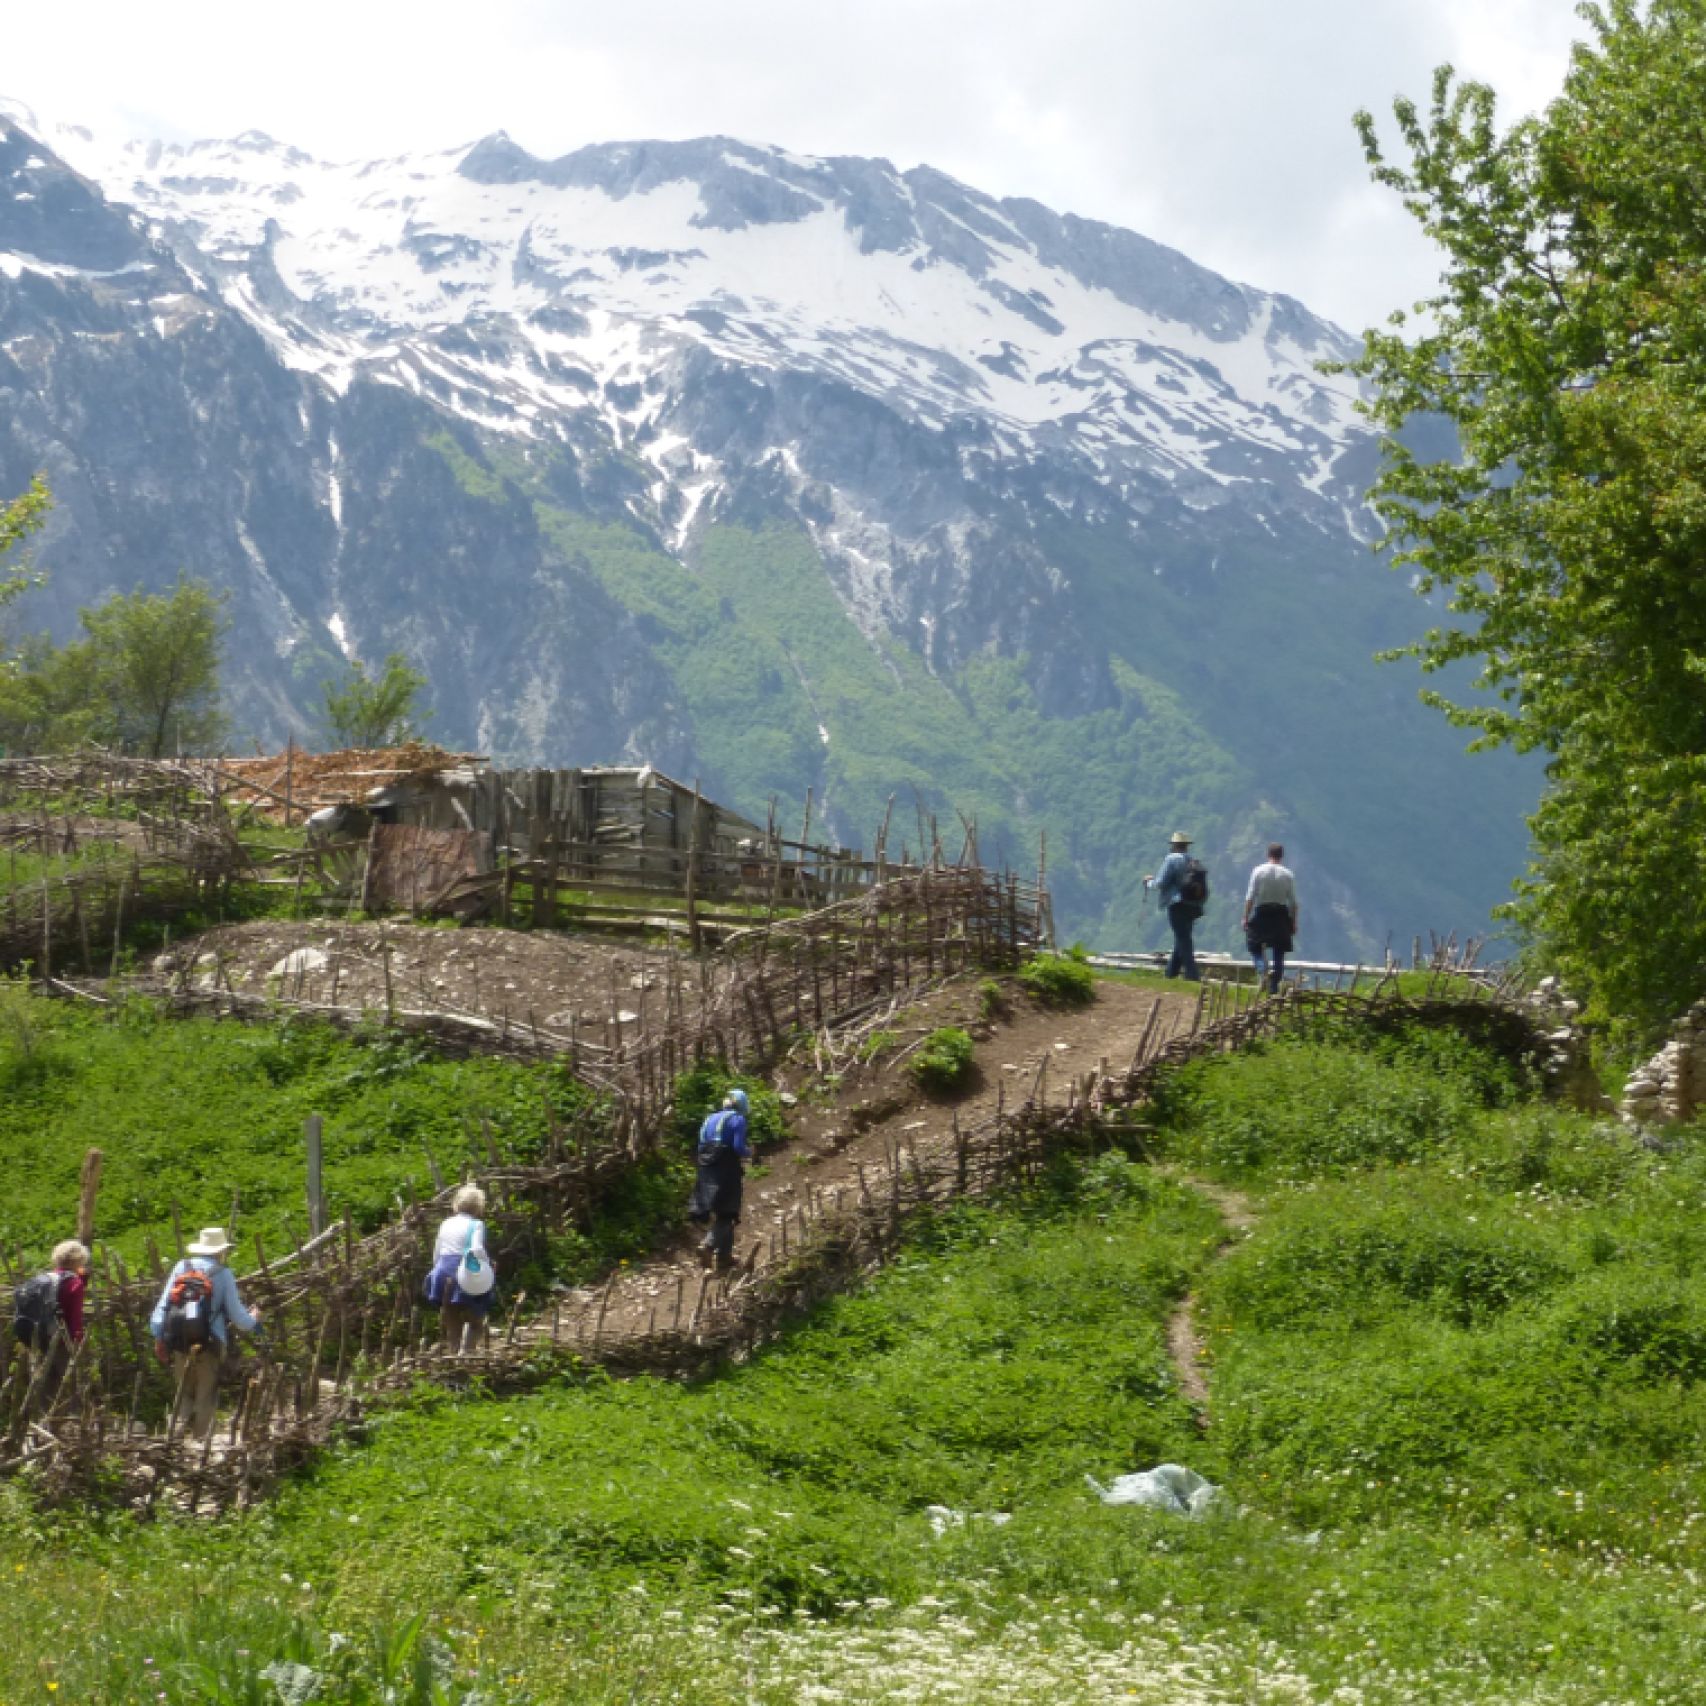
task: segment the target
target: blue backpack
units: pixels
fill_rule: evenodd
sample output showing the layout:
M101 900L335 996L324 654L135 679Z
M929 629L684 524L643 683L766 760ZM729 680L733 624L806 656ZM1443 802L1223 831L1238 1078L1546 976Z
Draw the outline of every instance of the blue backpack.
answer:
M707 1164L714 1161L730 1147L724 1134L726 1123L730 1118L738 1117L734 1109L723 1109L711 1114L703 1123L698 1137L697 1160L700 1164Z

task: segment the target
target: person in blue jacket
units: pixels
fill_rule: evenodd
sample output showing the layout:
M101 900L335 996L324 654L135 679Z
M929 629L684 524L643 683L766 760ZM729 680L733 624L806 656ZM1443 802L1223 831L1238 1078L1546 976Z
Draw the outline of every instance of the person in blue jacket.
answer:
M214 1428L220 1368L229 1348L229 1329L255 1334L260 1324L260 1309L245 1307L227 1259L236 1246L220 1226L204 1228L169 1273L148 1325L158 1360L172 1366L177 1381L177 1417L196 1437L205 1439ZM203 1277L205 1296L174 1308L174 1294L181 1276L193 1271ZM199 1338L193 1329L185 1329L181 1318L186 1311L191 1316L206 1314ZM174 1334L182 1329L193 1342L173 1343Z
M1196 919L1202 914L1203 906L1184 892L1193 867L1190 853L1191 839L1182 832L1175 832L1170 839L1169 852L1154 876L1144 878L1144 886L1156 892L1161 910L1166 914L1173 938L1173 948L1165 972L1167 978L1183 978L1190 981L1201 981L1201 974L1194 953L1193 932Z
M707 1229L697 1249L702 1265L725 1273L734 1267L733 1242L742 1207L744 1163L750 1153L747 1093L737 1088L727 1092L721 1108L705 1118L697 1139L696 1178L688 1218Z

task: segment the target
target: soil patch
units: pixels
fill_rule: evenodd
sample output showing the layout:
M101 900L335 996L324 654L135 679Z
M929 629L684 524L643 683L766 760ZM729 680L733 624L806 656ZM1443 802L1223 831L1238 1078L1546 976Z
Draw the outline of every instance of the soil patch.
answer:
M369 1011L384 1011L388 1005L475 1016L523 1029L534 1023L560 1033L577 1027L592 1040L611 1044L662 1018L666 981L673 966L681 968L685 1002L691 1007L699 989L698 967L689 955L598 937L477 927L456 929L384 923L309 921L262 921L219 927L176 944L153 961L153 971L203 987Z
M1206 1344L1197 1323L1198 1295L1193 1291L1187 1294L1167 1321L1166 1338L1168 1353L1184 1394L1193 1407L1199 1428L1206 1429L1209 1424L1208 1404L1210 1396L1206 1368ZM1238 1190L1192 1177L1183 1181L1215 1206L1229 1231L1214 1253L1214 1259L1219 1259L1256 1224L1257 1216L1248 1198Z

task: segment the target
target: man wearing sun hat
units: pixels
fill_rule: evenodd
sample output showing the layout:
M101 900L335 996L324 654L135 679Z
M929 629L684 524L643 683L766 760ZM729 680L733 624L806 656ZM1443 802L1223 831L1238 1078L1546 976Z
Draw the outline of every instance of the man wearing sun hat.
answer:
M1180 830L1170 837L1170 851L1156 873L1144 879L1145 887L1156 891L1161 909L1167 916L1174 944L1165 975L1169 978L1181 977L1190 981L1200 981L1201 975L1194 954L1193 933L1195 920L1201 915L1206 894L1206 881L1201 875L1202 867L1188 855L1192 840ZM1192 886L1200 881L1203 893L1199 899Z
M149 1323L157 1358L172 1365L177 1385L177 1417L197 1438L206 1438L212 1431L216 1410L220 1363L226 1352L230 1327L252 1334L258 1328L260 1311L245 1309L226 1259L236 1246L221 1226L204 1227L169 1274Z

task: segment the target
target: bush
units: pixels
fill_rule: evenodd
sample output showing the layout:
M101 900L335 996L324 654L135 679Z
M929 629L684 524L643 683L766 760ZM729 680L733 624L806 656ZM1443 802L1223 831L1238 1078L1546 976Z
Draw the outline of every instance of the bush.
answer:
M1435 1059L1417 1060L1398 1054L1384 1060L1330 1044L1286 1040L1238 1056L1197 1061L1166 1078L1154 1098L1164 1147L1171 1154L1228 1175L1294 1178L1339 1174L1386 1164L1409 1165L1467 1139L1484 1115L1485 1101L1476 1077Z
M945 1094L961 1088L968 1080L972 1070L974 1043L969 1033L954 1027L943 1027L932 1033L909 1062L908 1069L917 1084L930 1094Z
M1674 1275L1616 1267L1577 1287L1560 1304L1546 1331L1559 1367L1579 1364L1585 1380L1597 1385L1624 1378L1640 1385L1674 1381L1688 1387L1706 1377L1706 1298L1695 1288L1680 1287Z
M738 1087L747 1093L749 1104L749 1139L755 1150L777 1143L787 1136L786 1111L777 1092L761 1079L730 1072L723 1061L705 1060L676 1077L673 1094L674 1112L672 1126L680 1154L693 1151L704 1119L721 1106L725 1094Z
M1569 1264L1506 1211L1498 1198L1451 1183L1418 1179L1349 1184L1318 1190L1292 1204L1276 1226L1232 1255L1216 1275L1212 1287L1220 1307L1240 1323L1266 1329L1332 1324L1346 1331L1414 1303L1460 1326L1485 1321L1523 1300L1546 1294L1568 1278Z
M1057 1008L1074 1008L1089 1005L1095 998L1094 976L1088 963L1086 949L1075 943L1065 954L1038 955L1026 963L1017 974L1020 985L1042 1005Z
M0 1089L12 1095L39 1089L55 1077L73 1070L58 1048L53 1032L42 1022L40 998L33 997L24 978L0 978Z

